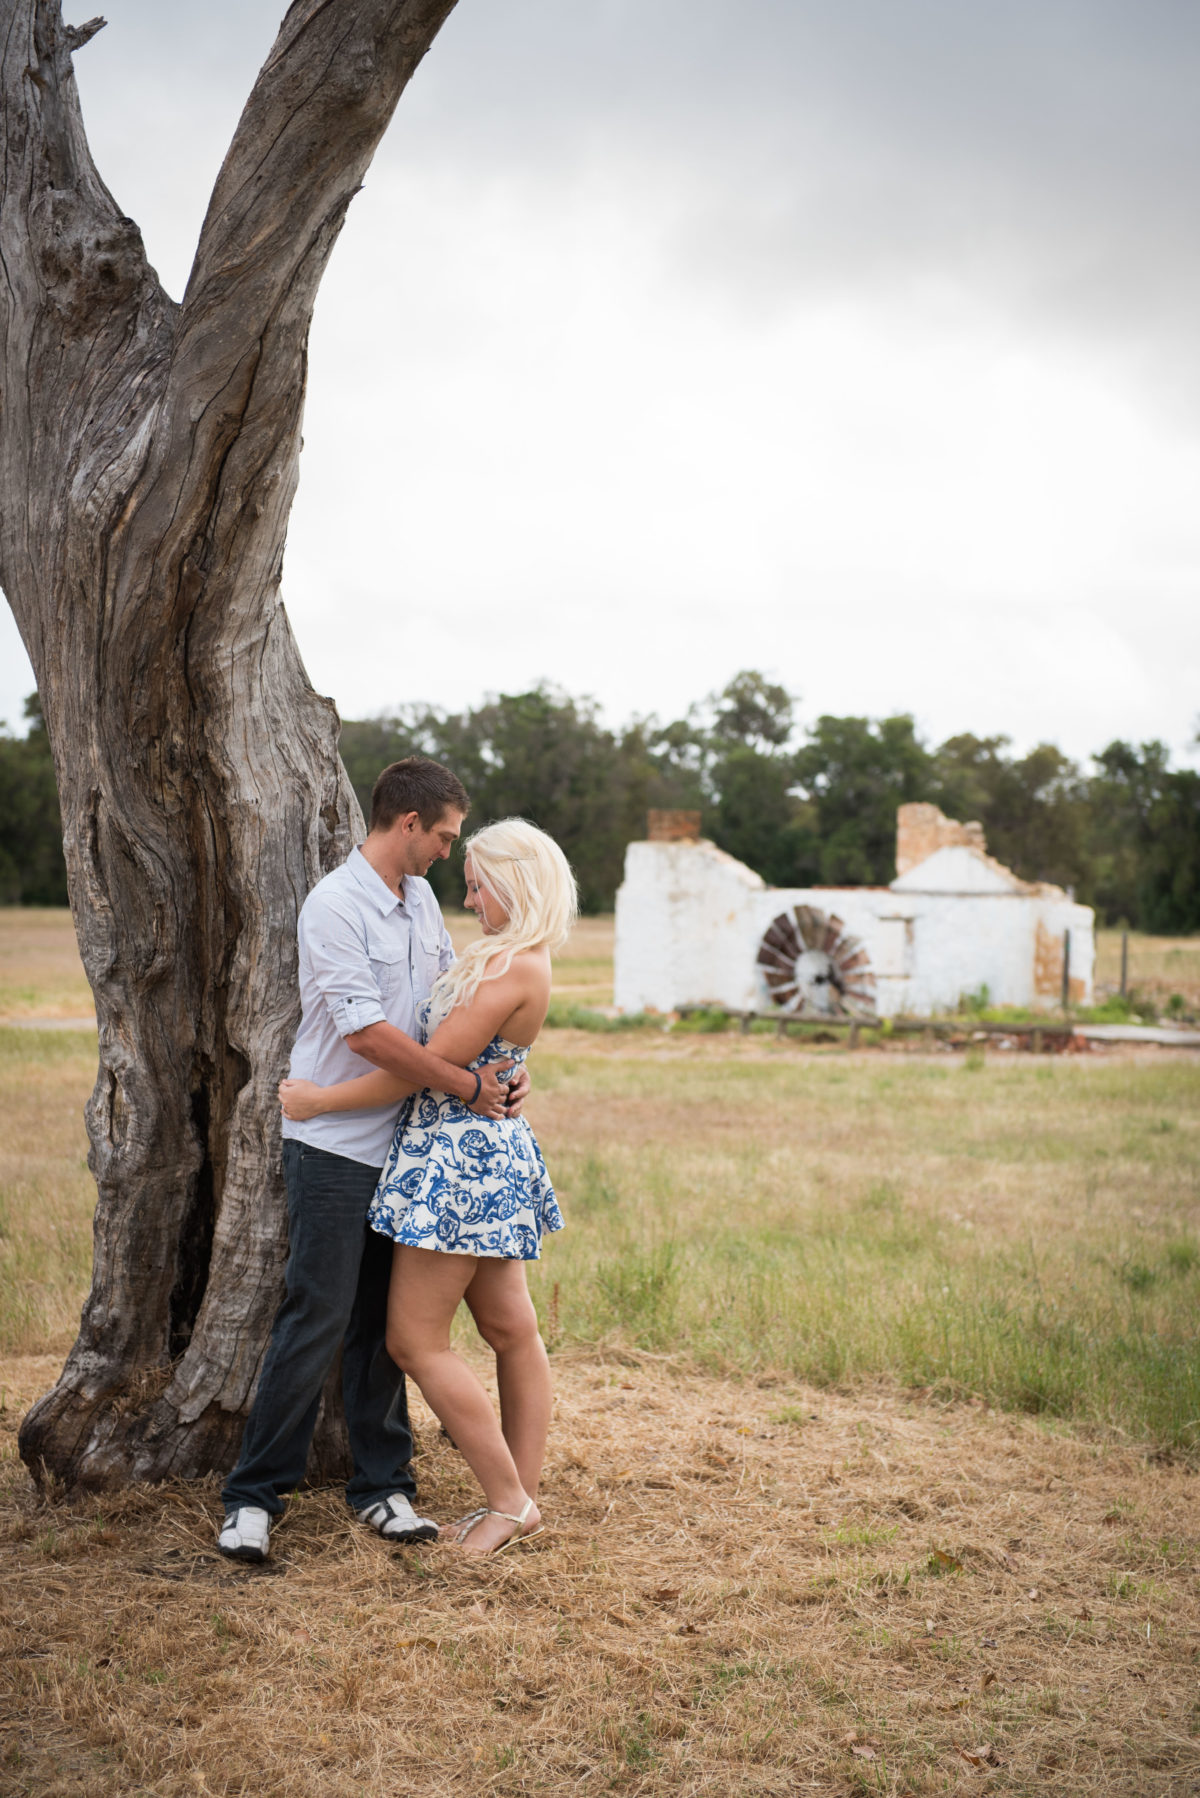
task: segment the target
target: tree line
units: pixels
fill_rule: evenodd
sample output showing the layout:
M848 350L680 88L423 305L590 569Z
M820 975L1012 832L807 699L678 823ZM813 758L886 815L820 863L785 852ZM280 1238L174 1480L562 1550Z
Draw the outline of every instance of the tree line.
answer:
M639 718L613 730L601 721L597 705L542 685L524 693L497 695L459 713L416 703L369 720L342 722L341 755L365 813L378 769L408 753L426 753L456 769L472 797L472 823L516 813L533 819L561 842L576 870L586 911L609 909L621 877L625 845L645 834L647 810L657 807L699 810L704 834L777 886L885 884L894 876L896 807L909 800L933 801L950 817L982 822L991 852L1025 878L1068 886L1106 922L1167 935L1200 930L1200 773L1172 768L1164 744L1113 741L1082 768L1050 743L1016 754L1007 737L962 734L930 747L906 713L884 718L822 716L801 728L794 696L756 671L746 671L672 723ZM36 694L26 703L27 735L0 734L0 902L53 905L67 902L53 769ZM460 875L455 864L439 864L430 875L443 902L459 901Z

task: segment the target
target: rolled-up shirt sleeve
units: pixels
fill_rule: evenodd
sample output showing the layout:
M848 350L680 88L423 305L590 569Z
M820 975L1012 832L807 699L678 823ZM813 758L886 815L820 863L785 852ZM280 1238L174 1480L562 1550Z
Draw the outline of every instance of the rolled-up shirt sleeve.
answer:
M344 1038L386 1020L379 985L370 962L362 918L349 909L344 909L332 898L302 913L300 933L300 953L308 960L312 977L326 1004L336 1030Z

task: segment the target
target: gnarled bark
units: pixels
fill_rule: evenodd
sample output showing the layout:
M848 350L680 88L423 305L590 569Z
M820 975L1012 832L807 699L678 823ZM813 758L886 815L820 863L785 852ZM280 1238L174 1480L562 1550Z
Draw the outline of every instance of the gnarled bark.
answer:
M20 1450L32 1469L75 1487L201 1473L232 1459L280 1292L285 1238L274 1095L296 1019L295 920L306 893L361 833L361 817L336 755L337 713L309 687L279 597L280 564L298 466L308 327L319 281L347 209L403 89L454 0L295 0L252 92L218 178L182 304L162 291L133 220L123 217L92 163L81 121L70 57L104 22L65 28L57 0L0 0L3 167L0 176L0 576L35 669L58 774L73 917L98 1012L100 1067L87 1118L98 1195L93 1286L61 1381L25 1419ZM337 1402L327 1404L316 1453L327 1473L345 1460Z

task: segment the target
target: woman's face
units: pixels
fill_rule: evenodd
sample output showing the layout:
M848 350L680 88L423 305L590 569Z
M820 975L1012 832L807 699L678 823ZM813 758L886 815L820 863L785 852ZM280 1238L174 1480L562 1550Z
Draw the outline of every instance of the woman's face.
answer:
M477 882L471 858L467 856L465 863L466 896L464 902L465 908L475 913L479 920L484 934L495 934L502 930L508 921L508 916L495 894L484 890Z

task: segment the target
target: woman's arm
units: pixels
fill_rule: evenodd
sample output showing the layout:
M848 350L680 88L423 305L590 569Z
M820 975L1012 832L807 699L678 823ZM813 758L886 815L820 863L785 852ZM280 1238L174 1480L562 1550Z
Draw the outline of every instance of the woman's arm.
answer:
M286 1079L279 1084L278 1093L284 1115L295 1122L326 1113L397 1104L414 1089L411 1085L382 1070L375 1070L370 1073L324 1087L303 1079Z
M428 1047L438 1055L462 1067L470 1063L496 1035L512 1035L512 1041L532 1044L548 1010L550 990L550 959L546 950L532 950L516 955L504 974L494 979L483 979L469 1005L456 1005L435 1031Z

